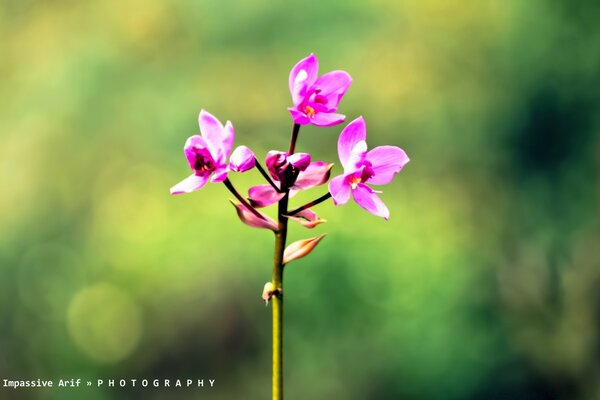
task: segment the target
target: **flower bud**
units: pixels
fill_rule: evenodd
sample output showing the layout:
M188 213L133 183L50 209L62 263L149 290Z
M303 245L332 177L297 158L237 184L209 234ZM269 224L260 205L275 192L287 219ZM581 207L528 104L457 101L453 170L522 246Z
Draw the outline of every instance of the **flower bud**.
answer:
M297 241L291 244L285 249L283 259L283 263L286 264L294 260L304 257L312 252L312 251L325 235L325 233L316 237L308 239Z
M268 153L265 161L268 171L274 180L281 182L282 187L288 188L293 185L300 172L305 170L310 165L311 157L309 153L296 153L290 156L288 153L276 151L273 150Z
M275 232L279 231L278 230L278 224L274 220L267 216L263 214L259 213L262 218L260 218L242 204L237 204L230 200L232 204L236 209L238 216L243 223L249 226L257 228L269 229Z
M306 209L292 215L287 215L287 218L299 223L307 228L311 229L318 225L326 222L326 220L319 218L319 216L310 209Z
M230 167L232 171L239 172L244 172L251 169L255 167L255 157L253 152L247 147L242 145L237 147L232 154L230 158Z
M269 302L272 297L275 293L276 291L275 287L272 282L267 282L264 287L262 295L262 299L264 300L267 306Z

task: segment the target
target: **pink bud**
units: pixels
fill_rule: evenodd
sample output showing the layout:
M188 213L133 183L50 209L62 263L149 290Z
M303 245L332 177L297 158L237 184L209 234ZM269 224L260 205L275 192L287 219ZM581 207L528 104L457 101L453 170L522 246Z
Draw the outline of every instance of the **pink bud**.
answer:
M287 218L299 223L307 228L311 229L318 225L326 222L326 220L319 218L318 215L309 209L305 209L293 215L287 215Z
M292 261L303 257L309 254L323 238L326 234L323 234L316 237L308 239L297 241L291 244L286 248L284 252L283 263L286 264Z
M253 152L247 147L242 145L237 147L232 154L230 158L230 167L232 171L239 172L244 172L251 169L255 167L255 157Z
M251 211L245 206L241 204L237 204L230 200L232 204L236 209L238 216L243 223L249 226L257 228L269 229L275 232L279 231L278 230L278 224L274 220L267 216L263 214L256 212L263 217L261 219Z
M303 171L309 166L311 162L311 158L310 154L306 153L296 153L289 156L288 155L288 160L290 164L296 168L301 171Z

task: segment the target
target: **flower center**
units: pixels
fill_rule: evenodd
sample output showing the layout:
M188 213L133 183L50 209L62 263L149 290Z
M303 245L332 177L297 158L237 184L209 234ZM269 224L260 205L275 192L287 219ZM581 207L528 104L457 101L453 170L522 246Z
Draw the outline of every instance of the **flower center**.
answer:
M352 189L356 189L356 188L360 182L361 183L362 180L360 176L353 176L350 178L350 182L349 182Z
M305 105L305 111L309 118L313 118L315 114L315 109L312 107L307 105L306 107Z
M359 184L363 182L367 182L374 174L374 172L371 163L366 160L362 162L362 166L352 175L349 177L348 182L352 189L356 189Z
M196 160L194 165L194 169L198 172L202 173L203 174L208 172L209 173L215 170L215 164L213 159L208 155L202 154L196 154Z

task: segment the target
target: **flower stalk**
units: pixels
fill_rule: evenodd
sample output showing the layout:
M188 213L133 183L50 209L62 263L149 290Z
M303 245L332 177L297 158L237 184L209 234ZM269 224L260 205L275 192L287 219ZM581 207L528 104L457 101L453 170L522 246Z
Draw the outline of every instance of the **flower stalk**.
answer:
M298 213L323 202L330 198L331 198L331 194L328 192L320 197L293 210L288 212L288 216L293 216Z
M283 400L283 274L285 265L310 254L326 234L295 241L286 247L289 219L309 230L326 222L310 208L332 198L335 206L347 203L350 198L371 214L388 219L389 211L378 195L380 191L374 190L370 185L387 185L409 160L405 152L397 146L379 146L368 151L366 140L366 124L362 117L357 118L343 129L338 139L338 155L344 172L330 180L333 164L325 161L314 161L310 153L295 152L301 125L311 125L319 127L338 125L345 120L345 115L337 113L338 106L353 80L347 72L338 70L318 75L318 60L313 53L298 62L291 70L288 81L293 104L288 109L293 121L289 151L272 150L267 153L263 167L251 149L243 145L233 149L235 134L233 125L229 120L224 124L206 110L201 110L198 119L200 133L188 138L183 149L192 174L169 189L172 195L195 192L209 183L223 183L238 201L230 200L241 222L250 227L274 231L275 238L272 280L266 283L261 296L267 305L271 301L272 311L272 400ZM250 186L247 197L241 195L229 179L230 173L243 173L255 167L268 183ZM299 192L328 183L328 193L289 211L289 200ZM258 210L277 204L277 218L274 219Z
M283 400L283 267L284 269L283 257L285 249L287 234L287 210L289 195L287 192L279 202L278 207L278 232L275 233L275 245L272 282L275 289L275 293L272 298L272 398L274 400Z

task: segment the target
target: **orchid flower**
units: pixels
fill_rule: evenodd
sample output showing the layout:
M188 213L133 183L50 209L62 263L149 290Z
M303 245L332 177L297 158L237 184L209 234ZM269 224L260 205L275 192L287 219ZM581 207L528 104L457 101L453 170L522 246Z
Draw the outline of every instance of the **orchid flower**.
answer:
M289 78L289 87L293 102L293 107L288 108L293 118L294 123L301 125L312 124L318 126L331 126L344 122L345 116L336 112L340 101L348 89L352 81L350 75L344 71L332 71L318 77L318 60L313 53L300 61L292 68Z
M387 220L389 216L389 210L376 193L379 193L366 184L383 185L390 183L395 175L409 162L409 158L401 148L394 146L380 146L367 152L366 133L366 125L363 118L359 117L346 126L341 133L338 140L338 155L344 170L344 174L334 177L329 184L329 190L336 205L344 205L352 195L357 204L374 215L382 217Z
M248 192L248 196L251 204L256 207L265 207L275 203L282 199L288 189L291 196L295 195L297 191L314 187L325 183L329 178L331 169L333 165L328 163L319 161L311 162L311 156L307 153L296 153L290 156L288 153L272 150L267 154L265 162L268 170L276 187L269 184L258 185L250 188Z
M231 151L234 139L234 128L229 120L224 127L219 120L205 110L201 110L199 117L200 135L191 136L186 142L184 148L184 153L190 166L194 173L171 188L171 194L175 194L190 193L203 187L212 175L211 182L215 183L222 182L226 179L229 170L227 159Z

